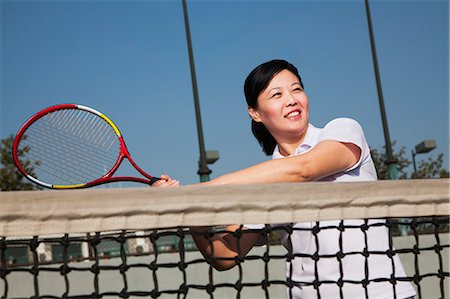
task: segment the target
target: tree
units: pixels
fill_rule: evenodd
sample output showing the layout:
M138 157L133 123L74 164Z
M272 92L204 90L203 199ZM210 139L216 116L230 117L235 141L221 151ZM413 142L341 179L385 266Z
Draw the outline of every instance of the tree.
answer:
M443 160L444 156L441 152L436 159L431 156L425 161L420 161L417 173L417 178L449 178L449 173L443 166ZM392 142L392 147L394 150L393 155L397 162L398 178L403 179L414 178L414 173L409 171L408 170L408 166L412 164L412 161L405 157L406 153L405 147L403 145L397 152L394 148L396 141ZM381 151L375 149L371 149L371 154L378 174L378 178L381 180L389 179L387 170L385 145Z
M443 167L443 153L440 153L436 159L434 159L430 156L425 162L424 160L420 161L419 166L417 170L417 177L415 178L448 178L449 176L449 172L445 169Z
M388 168L386 164L386 149L384 145L381 152L376 149L371 149L371 154L378 174L378 178L381 180L389 179L388 172ZM412 162L405 157L405 153L406 151L403 145L397 153L394 149L393 152L393 156L397 163L398 179L406 179L408 176L408 172L407 174L406 169ZM396 143L395 141L391 143L393 150Z
M1 140L0 157L0 190L4 191L17 190L27 190L42 189L33 184L28 182L18 170L15 166L12 155L13 135L6 138Z
M405 148L403 145L398 152L394 150L393 156L397 161L397 167L399 176L399 179L416 178L449 178L449 173L443 166L443 159L444 155L441 152L435 160L431 155L425 162L424 160L420 161L417 173L417 177L415 177L414 172L411 173L407 172L407 168L412 162L405 157ZM371 154L380 180L389 179L387 171L385 145L382 151L378 151L377 149L371 149ZM399 218L397 219L393 219L392 233L395 235L406 235L414 233L414 232L408 224L412 221L416 221L411 218ZM420 218L422 223L414 230L424 233L434 232L435 228L434 222L434 218L430 217ZM438 228L440 232L448 232L448 217L442 217L443 220L436 220L443 223ZM392 144L392 148L394 148L395 140Z

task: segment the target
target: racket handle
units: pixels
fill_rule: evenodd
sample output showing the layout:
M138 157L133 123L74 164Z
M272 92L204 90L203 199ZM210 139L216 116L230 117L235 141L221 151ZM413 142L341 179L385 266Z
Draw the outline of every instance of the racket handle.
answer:
M152 185L156 182L162 179L157 177L152 177L150 180L150 185Z

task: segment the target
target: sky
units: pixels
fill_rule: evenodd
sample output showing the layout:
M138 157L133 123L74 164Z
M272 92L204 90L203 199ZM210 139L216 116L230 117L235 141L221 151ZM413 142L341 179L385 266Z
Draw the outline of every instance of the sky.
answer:
M100 111L112 119L120 129L135 162L152 175L168 174L183 184L199 182L198 169L199 150L184 20L181 1L125 0L72 1L16 0L1 0L0 138L14 134L30 116L43 108L60 103L73 103L85 105ZM250 71L259 64L272 59L285 59L298 67L309 98L310 122L320 128L336 117L355 118L362 126L370 146L381 150L384 142L364 0L231 1L189 0L187 3L206 150L220 151L220 159L210 167L212 178L261 162L267 159L251 133L250 122L243 92L243 82ZM416 155L417 162L444 153L447 170L449 158L449 0L370 0L370 5L383 92L391 139L396 142L395 151L404 145L408 159L415 145L426 139L435 139L438 148L428 154ZM121 172L134 175L131 168L124 166Z

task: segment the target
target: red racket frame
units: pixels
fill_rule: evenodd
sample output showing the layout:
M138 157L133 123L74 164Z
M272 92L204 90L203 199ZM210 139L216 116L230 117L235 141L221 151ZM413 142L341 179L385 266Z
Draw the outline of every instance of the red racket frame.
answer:
M118 128L108 117L94 109L85 106L74 104L61 104L59 105L51 106L37 113L27 120L18 131L14 140L12 150L14 163L20 172L31 181L41 186L52 189L74 189L91 187L107 183L125 181L136 182L151 185L160 179L149 174L140 168L131 157L124 140ZM100 117L108 123L114 130L120 143L120 150L118 158L112 168L102 177L92 181L84 183L69 185L56 185L43 182L27 173L20 163L18 153L20 140L28 128L35 122L42 117L52 112L60 110L66 110L68 109L84 110L94 114ZM134 168L146 178L133 177L131 176L122 176L112 177L126 157Z

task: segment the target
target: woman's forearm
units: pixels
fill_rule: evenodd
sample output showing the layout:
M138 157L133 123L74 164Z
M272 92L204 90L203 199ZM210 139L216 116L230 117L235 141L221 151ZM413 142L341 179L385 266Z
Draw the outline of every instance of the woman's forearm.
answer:
M244 184L267 183L292 182L300 182L315 181L323 177L331 175L347 169L356 163L359 159L360 151L356 145L350 144L346 144L335 141L324 141L307 153L301 155L288 157L281 159L269 160L241 170L224 175L205 183L213 185L230 184Z
M206 259L210 259L212 264L214 268L220 271L230 269L236 265L235 258L237 257L237 253L233 251L228 247L226 245L226 239L223 238L224 234L215 234L212 236L207 236L208 231L210 231L212 227L196 227L190 229L194 241L198 249L203 255Z
M261 233L252 232L240 225L228 225L225 232L219 232L212 234L208 234L212 227L192 227L190 230L195 243L198 249L206 259L209 259L215 269L222 271L234 267L237 263L237 258L245 256L261 239ZM238 231L237 236L233 233Z
M269 160L247 168L234 172L226 174L205 183L211 185L234 184L249 184L266 183L289 182L295 182L308 180L302 175L307 174L303 171L306 168L297 166L299 163L295 161L288 161L291 159L287 158L285 159Z

